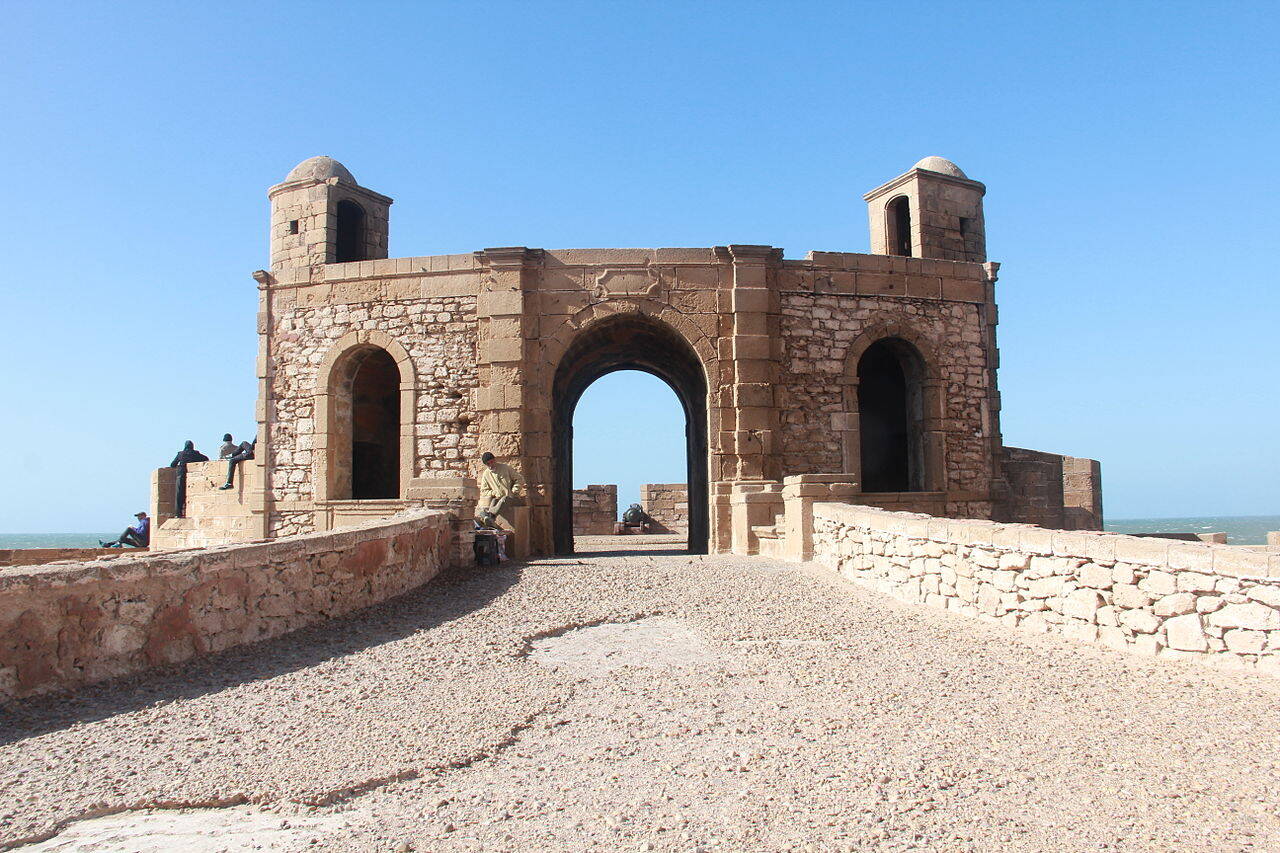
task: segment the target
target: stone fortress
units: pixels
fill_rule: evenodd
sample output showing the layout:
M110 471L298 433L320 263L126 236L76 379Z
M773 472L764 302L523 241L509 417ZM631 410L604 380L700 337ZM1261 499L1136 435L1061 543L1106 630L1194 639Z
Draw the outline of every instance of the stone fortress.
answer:
M685 535L689 551L810 562L905 601L1140 654L1280 673L1280 549L1101 533L1100 471L1096 461L1003 446L1000 428L995 264L986 260L982 186L949 161L932 156L867 194L872 253L812 252L801 261L759 244L683 249L485 249L470 254L387 259L390 198L362 187L341 163L321 156L303 162L271 191L270 269L254 273L260 296L256 459L241 463L233 489L220 490L227 464L213 461L188 466L185 514L176 513L176 468L153 474L151 552L0 554L0 701L60 691L286 634L420 588L443 570L472 568L480 453L490 451L523 473L528 495L505 518L516 558L572 553L575 535L605 532L619 510L616 486L573 490L573 409L592 381L616 369L646 370L671 386L686 415L686 482L645 485L642 500L666 529Z
M481 452L489 450L521 472L528 484L527 503L516 512L517 554L545 555L573 550L572 420L575 404L592 381L613 370L638 369L664 379L679 397L687 418L687 519L681 519L692 552L759 553L761 538L775 537L789 477L868 506L1071 528L1101 528L1100 471L1097 462L1005 447L1001 441L995 284L998 264L986 261L983 186L943 157L929 157L867 194L872 253L812 252L797 261L768 245L657 249L579 249L491 248L459 255L388 259L390 198L361 186L347 168L327 156L304 160L270 191L270 270L259 271L258 455L230 494L212 490L222 466L195 467L187 518L172 518L172 470L156 472L153 507L157 548L215 544L320 531L418 506L453 506L471 500Z

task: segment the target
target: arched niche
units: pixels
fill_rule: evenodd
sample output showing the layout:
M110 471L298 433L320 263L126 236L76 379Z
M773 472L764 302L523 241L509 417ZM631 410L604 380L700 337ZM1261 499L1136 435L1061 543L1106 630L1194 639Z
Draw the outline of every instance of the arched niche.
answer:
M348 199L337 201L335 215L334 263L342 263L366 260L366 215L364 209L357 203Z
M572 554L573 415L582 394L596 379L614 371L632 369L649 373L665 381L678 397L686 419L686 451L689 504L688 549L693 553L707 553L709 535L707 378L700 357L681 334L663 322L640 313L619 313L600 319L579 332L567 346L557 364L552 385L552 528L555 553Z
M401 345L382 332L349 333L334 346L321 364L313 403L316 420L314 481L317 500L377 500L400 499L414 474L414 422L416 382L411 359Z
M912 229L910 203L908 196L902 195L894 198L889 201L885 209L886 246L888 254L911 257L912 253Z

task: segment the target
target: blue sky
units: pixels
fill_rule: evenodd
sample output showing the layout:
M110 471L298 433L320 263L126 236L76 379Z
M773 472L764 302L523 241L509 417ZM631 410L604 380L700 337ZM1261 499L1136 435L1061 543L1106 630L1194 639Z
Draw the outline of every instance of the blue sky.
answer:
M365 186L392 195L392 255L462 252L499 244L556 247L775 244L797 258L809 249L866 251L866 213L860 195L930 153L947 156L985 184L989 256L1003 263L998 293L1005 442L1102 460L1109 516L1280 513L1277 372L1278 105L1280 17L1275 3L657 4L333 4L280 2L267 4L9 3L0 37L0 148L8 197L2 219L0 441L9 455L0 491L0 532L114 530L146 501L149 470L167 462L186 437L209 449L225 430L247 435L253 424L256 289L249 273L266 265L267 188L305 157L325 153L342 160ZM638 393L620 378L587 393L576 432L626 433L590 419ZM597 448L617 473L606 478L580 447L577 471L614 483L647 481L654 459Z

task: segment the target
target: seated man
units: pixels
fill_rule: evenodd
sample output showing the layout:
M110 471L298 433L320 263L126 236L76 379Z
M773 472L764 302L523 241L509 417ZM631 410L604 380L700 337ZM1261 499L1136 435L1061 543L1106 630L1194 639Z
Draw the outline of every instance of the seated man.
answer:
M228 457L228 470L226 482L218 489L225 490L233 488L236 465L242 461L254 459L254 454L256 446L256 436L253 442L242 442L233 454Z
M229 432L223 435L223 443L220 449L219 461L227 459L239 452L240 447L234 443L233 437Z
M109 548L118 548L126 546L144 548L149 546L149 534L150 520L146 512L138 512L135 516L137 520L134 525L127 527L117 540L110 542L99 541L100 547Z
M511 466L497 462L493 454L486 451L482 456L482 462L486 469L480 477L481 509L479 520L484 526L491 527L495 526L496 517L501 514L506 507L517 500L522 481L519 474Z

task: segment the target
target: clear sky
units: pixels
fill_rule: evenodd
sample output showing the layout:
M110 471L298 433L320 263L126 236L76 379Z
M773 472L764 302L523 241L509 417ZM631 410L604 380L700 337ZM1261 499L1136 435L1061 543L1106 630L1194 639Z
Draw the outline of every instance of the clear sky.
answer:
M224 431L247 436L253 425L256 290L250 272L267 265L267 189L305 157L326 153L344 162L364 185L393 197L391 255L471 251L487 246L577 247L772 244L799 258L809 249L867 251L866 211L860 195L932 153L948 157L985 185L989 257L998 260L1003 431L1007 444L1101 459L1109 516L1280 513L1278 308L1280 8L1276 3L695 3L277 3L7 3L0 35L0 153L7 195L0 221L2 324L0 386L0 532L118 530L147 500L149 474L190 438L208 452ZM578 472L598 483L664 480L684 468L673 394L648 430L669 429L668 457L579 447ZM617 415L641 393L621 376L587 392L576 428L623 436Z

